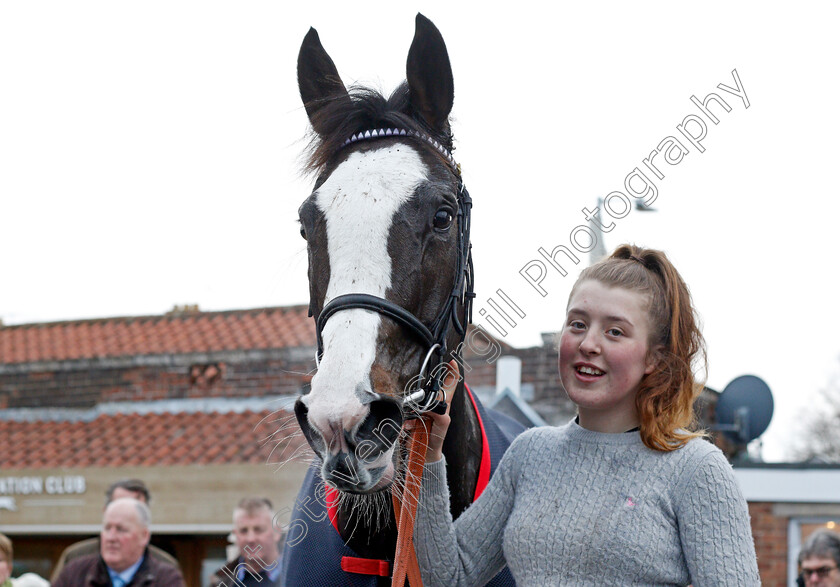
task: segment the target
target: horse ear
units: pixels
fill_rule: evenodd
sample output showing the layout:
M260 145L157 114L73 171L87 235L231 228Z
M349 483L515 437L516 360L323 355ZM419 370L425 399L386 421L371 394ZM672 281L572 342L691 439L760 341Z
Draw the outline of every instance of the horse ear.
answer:
M299 89L303 103L310 121L315 131L319 134L323 134L323 128L319 128L317 113L323 106L335 100L350 101L349 95L338 73L336 66L321 44L318 34L314 28L310 28L302 43L298 57L297 69Z
M454 101L454 82L450 63L443 37L433 23L419 12L416 17L416 27L414 39L409 50L406 67L409 90L409 99L412 106L432 128L438 131L448 131L448 117Z

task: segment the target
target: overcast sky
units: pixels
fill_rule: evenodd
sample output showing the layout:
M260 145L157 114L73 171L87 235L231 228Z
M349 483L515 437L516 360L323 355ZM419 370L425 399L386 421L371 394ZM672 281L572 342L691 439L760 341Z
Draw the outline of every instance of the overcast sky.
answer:
M318 2L299 9L278 2L148 1L143 3L74 1L0 3L0 248L3 252L0 316L5 324L164 313L175 304L198 304L207 311L305 303L307 299L305 247L297 228L297 208L312 187L297 171L307 122L297 94L295 66L298 47L309 26L315 26L346 83L366 82L390 92L402 79L417 10L433 20L445 37L454 69L456 154L474 200L473 239L479 308L494 314L486 299L500 288L527 314L504 339L515 346L540 345L540 333L560 329L570 286L587 257L564 278L549 267L539 295L519 270L560 244L569 247L574 229L587 223L582 212L616 190L626 193L625 179L637 166L655 181L655 213L630 212L605 235L607 249L628 241L666 250L691 287L709 345L709 385L720 390L742 373L762 376L774 393L777 413L765 438L765 458L781 459L816 391L840 374L837 301L838 139L838 15L834 3L794 4L707 2L688 8L673 2L512 3L503 11L451 2L383 3ZM659 162L660 179L642 162L669 136L683 141L688 151L676 165ZM706 135L696 148L676 129L690 114L706 121ZM704 99L714 91L732 110L709 106L720 122L712 125L690 98ZM719 83L736 89L735 69L746 98L719 89Z

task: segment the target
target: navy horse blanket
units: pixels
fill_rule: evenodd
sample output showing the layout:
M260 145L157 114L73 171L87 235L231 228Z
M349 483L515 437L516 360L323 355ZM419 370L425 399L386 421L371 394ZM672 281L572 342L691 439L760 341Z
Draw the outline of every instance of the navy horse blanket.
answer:
M390 586L392 561L360 558L354 551L345 545L334 523L333 494L320 479L317 465L313 464L308 471L294 506L282 557L281 584L285 587L379 587ZM517 435L525 429L522 425L502 413L484 408L471 391L466 388L479 416L483 441L483 453L476 493L477 498L494 473L503 454ZM506 567L486 585L493 587L515 587L515 582Z

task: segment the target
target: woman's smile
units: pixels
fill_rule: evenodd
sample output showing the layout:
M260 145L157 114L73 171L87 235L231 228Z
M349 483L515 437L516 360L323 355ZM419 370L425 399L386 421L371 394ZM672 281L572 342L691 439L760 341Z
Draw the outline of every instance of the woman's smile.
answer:
M649 322L646 297L639 293L619 288L608 287L598 281L586 280L578 285L570 300L567 318L561 335L559 352L560 376L569 398L578 405L581 425L605 432L620 432L638 425L635 403L635 396L642 378L654 368L649 351Z

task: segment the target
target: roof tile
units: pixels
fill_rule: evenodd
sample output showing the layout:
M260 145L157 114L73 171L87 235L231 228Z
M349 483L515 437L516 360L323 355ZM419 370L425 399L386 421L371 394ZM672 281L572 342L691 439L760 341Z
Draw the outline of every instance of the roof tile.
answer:
M0 364L8 364L164 354L175 354L250 349L261 349L311 346L315 344L314 325L308 314L308 306L290 306L222 312L200 312L195 314L112 318L35 324L0 326Z
M137 466L208 463L218 464L278 462L306 443L294 429L281 431L273 436L269 443L264 440L275 431L271 422L274 412L266 410L261 412L227 413L132 414L102 415L90 422L40 421L0 421L0 469L47 468L74 466L82 467ZM272 450L278 441L291 445L289 450ZM169 434L156 432L169 429Z

